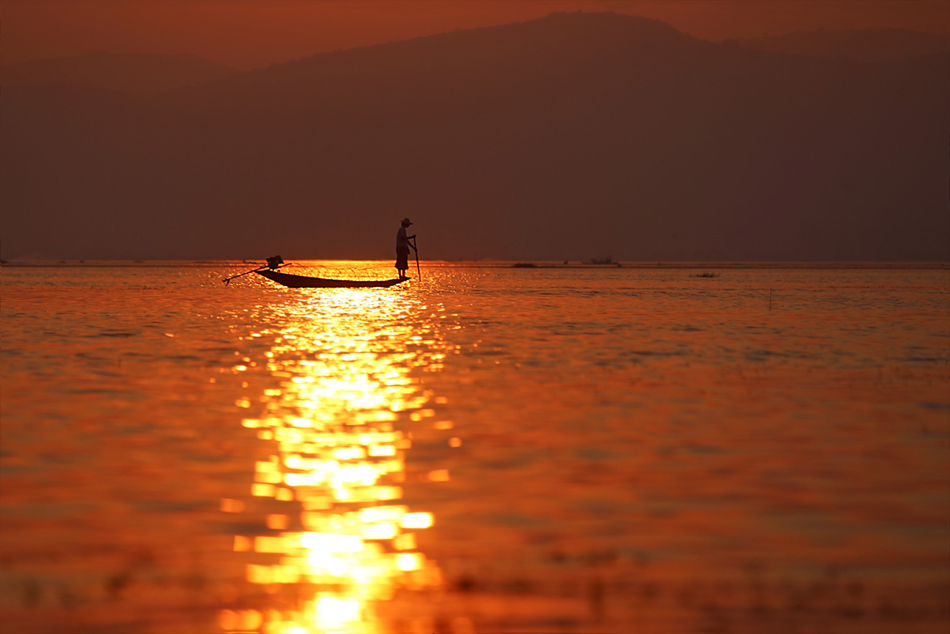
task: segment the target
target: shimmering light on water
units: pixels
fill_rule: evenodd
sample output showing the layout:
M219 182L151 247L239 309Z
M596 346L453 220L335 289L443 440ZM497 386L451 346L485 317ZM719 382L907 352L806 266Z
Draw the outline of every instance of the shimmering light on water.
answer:
M424 407L430 399L412 373L416 367L443 363L444 347L436 330L417 330L405 322L406 313L420 307L390 294L343 290L280 307L281 327L275 331L263 330L249 336L275 342L265 354L267 371L278 381L279 388L265 388L259 398L265 416L241 421L274 451L266 460L257 460L250 495L286 501L292 512L267 516L266 527L279 534L254 537L253 552L281 556L272 564L247 563L247 581L256 584L307 584L300 609L265 618L261 627L266 634L315 633L329 631L381 631L374 614L375 603L391 599L399 588L421 589L441 583L440 569L415 550L414 531L433 526L432 513L411 511L407 505L394 503L403 497L406 455L411 449L411 434L393 428L400 412L411 411L410 420L420 420L434 413ZM236 543L236 552L247 552L247 542Z
M518 269L482 266L426 266L422 281L383 290L288 291L252 276L222 287L220 278L243 269L235 267L3 268L2 318L3 425L0 429L0 622L22 632L245 632L311 634L318 632L729 632L824 633L945 632L950 615L950 281L947 270L722 270L719 278L697 278L691 269ZM301 268L303 273L379 280L391 274L389 263L334 263Z

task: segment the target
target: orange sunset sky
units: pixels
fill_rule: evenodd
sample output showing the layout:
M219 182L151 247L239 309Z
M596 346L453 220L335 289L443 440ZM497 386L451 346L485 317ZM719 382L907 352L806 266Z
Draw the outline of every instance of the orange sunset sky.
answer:
M0 55L4 64L49 57L76 55L93 51L194 54L242 68L251 68L341 48L368 45L454 30L529 20L557 11L612 11L660 19L686 33L709 40L777 35L797 30L834 29L902 28L937 34L950 34L950 2L944 0L389 0L5 0L0 7L1 28Z

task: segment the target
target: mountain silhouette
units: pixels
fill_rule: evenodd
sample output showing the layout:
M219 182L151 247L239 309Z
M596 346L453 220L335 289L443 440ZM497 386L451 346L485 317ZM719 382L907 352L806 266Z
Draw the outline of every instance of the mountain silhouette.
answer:
M280 252L287 258L389 258L399 218L412 218L423 258L586 259L605 255L632 260L950 260L950 216L947 212L948 59L941 54L882 64L749 50L733 42L716 44L689 37L658 21L613 14L574 13L313 56L145 98L86 86L5 87L0 150L0 190L6 211L0 220L3 257L116 258L258 258Z

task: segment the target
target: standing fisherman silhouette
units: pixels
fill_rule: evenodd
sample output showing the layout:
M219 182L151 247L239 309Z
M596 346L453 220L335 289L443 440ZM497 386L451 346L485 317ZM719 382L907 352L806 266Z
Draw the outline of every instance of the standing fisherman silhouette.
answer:
M413 224L408 218L404 218L397 233L396 244L396 259L395 268L397 269L400 279L407 279L406 271L409 269L408 260L411 247L415 251L416 247L414 242L416 235L407 235L407 228Z

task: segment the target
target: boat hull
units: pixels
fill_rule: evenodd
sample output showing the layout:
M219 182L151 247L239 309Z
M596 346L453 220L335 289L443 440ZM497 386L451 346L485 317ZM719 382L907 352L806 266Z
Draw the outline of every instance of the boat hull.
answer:
M408 280L408 278L401 279L397 278L387 280L371 281L330 279L288 274L272 270L255 271L262 276L284 286L292 288L383 288L393 286Z

